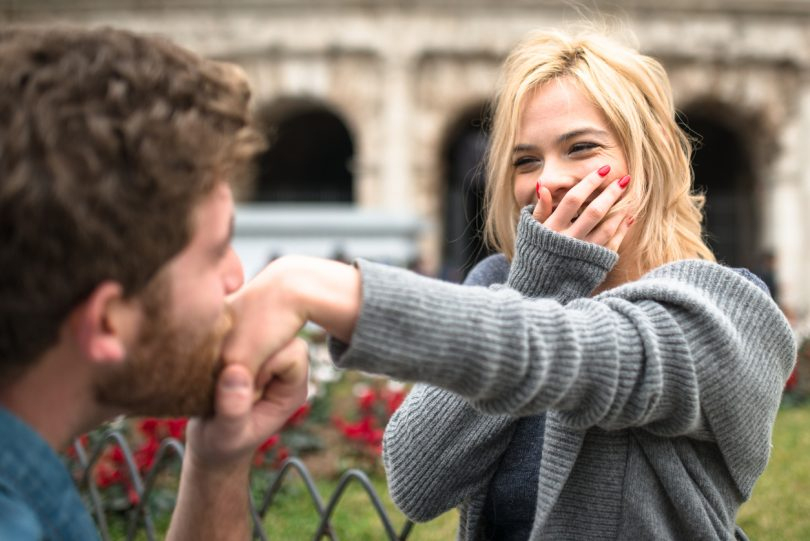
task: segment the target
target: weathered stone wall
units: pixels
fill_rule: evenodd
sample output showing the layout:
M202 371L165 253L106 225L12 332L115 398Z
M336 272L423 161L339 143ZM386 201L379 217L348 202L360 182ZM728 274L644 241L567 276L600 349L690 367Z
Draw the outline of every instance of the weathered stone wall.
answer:
M465 112L486 102L492 94L499 64L512 45L529 30L576 22L583 13L560 2L530 0L361 1L315 0L7 0L0 4L0 22L62 21L85 25L105 24L166 35L202 54L240 63L253 81L257 108L270 107L282 97L304 97L324 103L344 120L355 142L355 197L361 206L416 212L433 225L425 242L426 264L434 269L438 264L443 240L441 218L445 188L442 154L450 129ZM661 59L670 72L678 104L682 107L701 102L721 104L748 147L756 178L755 189L762 225L757 244L776 251L784 302L802 317L810 310L810 280L804 279L810 260L810 172L806 158L810 144L810 0L634 0L603 6L612 25L635 37L642 50Z

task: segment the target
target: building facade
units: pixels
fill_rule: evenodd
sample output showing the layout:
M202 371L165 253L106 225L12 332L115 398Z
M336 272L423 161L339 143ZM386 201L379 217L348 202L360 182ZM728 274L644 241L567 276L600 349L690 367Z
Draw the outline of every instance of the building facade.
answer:
M707 230L720 258L729 264L757 267L761 253L773 253L781 302L802 320L810 313L810 281L804 278L810 263L810 148L810 0L633 0L599 5L599 11L548 0L446 0L442 2L391 0L2 0L0 23L62 21L85 25L110 25L166 35L201 54L241 64L253 82L255 114L275 145L258 161L255 187L240 197L245 201L329 203L419 217L427 226L420 242L421 265L431 272L456 279L481 253L477 234L483 177L477 167L486 139L482 118L493 93L500 63L517 40L533 29L569 25L585 18L598 18L634 37L641 50L660 59L670 73L677 104L686 126L703 140L694 161L696 181L708 193Z

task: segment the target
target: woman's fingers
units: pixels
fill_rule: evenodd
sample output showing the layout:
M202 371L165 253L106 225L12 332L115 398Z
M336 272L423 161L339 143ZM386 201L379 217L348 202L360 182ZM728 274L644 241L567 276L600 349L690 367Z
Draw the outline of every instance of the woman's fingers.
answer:
M550 192L547 188L542 186L538 180L536 187L537 203L533 212L533 217L541 223L544 223L550 216L552 208L552 197Z
M592 195L605 181L605 179L610 170L609 166L605 166L587 175L567 192L544 224L551 229L558 232L566 232L572 236L577 236L568 232L573 221L578 218L581 209L586 203Z
M622 223L628 215L622 212L617 212L612 215L607 217L581 239L591 243L606 247L610 247L608 245L615 236Z
M630 175L625 176L613 182L609 185L583 209L581 213L568 228L567 234L576 238L585 239L598 228L607 215L610 210L621 197L630 181ZM609 237L605 238L605 243L612 235Z
M566 193L555 209L553 207L551 192L538 181L536 186L537 202L533 212L533 217L550 229L569 236L606 247L616 252L634 219L621 212L610 217L610 211L622 196L630 181L630 176L626 175L608 184L601 192L594 195L604 184L610 170L610 166L604 166L586 176Z
M635 217L631 216L626 216L621 221L614 235L604 246L613 251L617 252L627 233L635 221Z

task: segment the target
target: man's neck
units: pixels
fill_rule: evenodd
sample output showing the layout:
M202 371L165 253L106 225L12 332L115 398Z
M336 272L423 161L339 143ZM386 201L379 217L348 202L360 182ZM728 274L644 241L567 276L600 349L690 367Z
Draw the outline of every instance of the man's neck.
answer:
M88 383L89 376L80 364L76 363L67 352L54 349L49 351L26 371L12 382L0 390L0 404L22 420L35 431L57 452L64 450L73 438L93 428L112 415L112 412L101 412L97 406Z

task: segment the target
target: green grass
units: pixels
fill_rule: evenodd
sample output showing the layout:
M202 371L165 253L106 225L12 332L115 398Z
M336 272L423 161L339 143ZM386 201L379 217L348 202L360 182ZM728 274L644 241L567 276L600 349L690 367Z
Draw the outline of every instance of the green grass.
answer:
M752 540L810 540L810 401L804 403L783 408L779 413L775 427L772 452L768 467L756 485L751 500L742 507L738 517L738 523Z
M318 526L319 518L304 485L294 475L285 480L283 490L277 495L264 520L265 531L270 539L297 540L311 540ZM385 530L370 499L359 483L353 481L341 498L331 519L333 530L339 540L376 541L386 539ZM455 539L458 518L456 511L451 511L428 523L416 524L408 537L408 541L445 541ZM405 523L405 517L396 508L389 498L384 479L372 479L372 484L382 500L388 515L397 534L401 531ZM337 485L337 481L317 481L318 489L326 506Z
M779 413L774 432L773 448L770 463L755 487L752 499L743 506L738 517L738 522L752 540L800 541L810 539L810 402L784 407ZM284 483L287 487L271 508L265 522L266 530L275 539L303 540L311 539L317 527L317 516L313 510L303 485L293 477ZM385 540L383 529L367 497L359 485L355 485L340 503L332 521L339 539L362 540ZM430 522L416 525L408 539L414 541L442 541L455 539L457 513L450 512ZM375 488L384 500L397 532L401 530L405 519L388 498L384 480L374 479ZM336 482L319 482L319 490L326 502L334 490Z
M755 487L752 499L743 506L738 517L738 522L752 540L800 541L810 539L810 401L784 407L779 413L774 432L773 448L770 463ZM319 520L303 483L297 475L289 475L265 518L264 524L269 540L312 540ZM384 529L367 495L358 483L353 482L340 501L331 520L337 539L356 541L376 541L386 539ZM446 541L455 539L458 517L454 510L428 523L416 524L409 537L409 541ZM397 533L401 531L405 518L395 507L389 498L384 479L379 475L372 478L372 482L383 503ZM318 489L325 505L336 488L337 481L317 480ZM124 539L124 524L112 522L112 539ZM158 531L165 531L169 515L161 515L156 520Z

